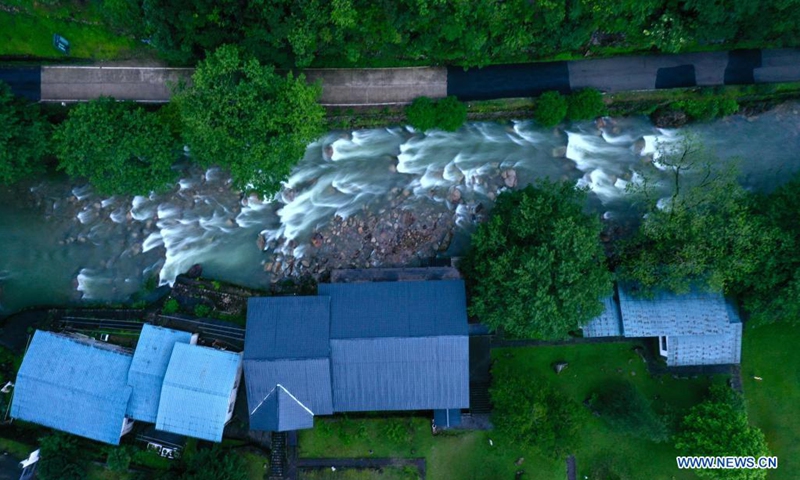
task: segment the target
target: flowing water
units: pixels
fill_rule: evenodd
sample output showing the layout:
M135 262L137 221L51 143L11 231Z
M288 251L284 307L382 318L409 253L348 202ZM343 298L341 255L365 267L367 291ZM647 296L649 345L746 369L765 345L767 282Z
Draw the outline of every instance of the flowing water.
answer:
M531 122L473 123L454 133L432 132L426 136L401 127L329 134L309 146L305 156L274 201L266 202L231 191L227 176L218 169L203 171L188 167L181 168L181 180L170 193L145 197L106 197L95 194L89 186L61 180L47 180L0 190L0 314L33 305L122 301L141 288L146 278L155 275L166 284L195 263L203 264L205 275L252 287L266 287L271 279L263 266L271 257L259 247L302 258L314 233L329 224L336 215L345 218L371 212L378 215L393 207L407 210L432 209L453 217L462 241L455 241L450 252L458 254L474 221L475 205L489 206L499 192L510 169L519 187L542 177L571 180L591 190L590 207L610 218L631 214L624 186L637 179L639 170L658 172L649 161L660 143L667 148L686 132L656 129L646 118L609 119L600 130L593 121L572 124L563 129L542 129ZM800 117L797 105L786 105L756 118L734 117L686 128L724 164L737 159L744 186L761 190L770 189L800 170ZM390 200L402 197L402 206Z

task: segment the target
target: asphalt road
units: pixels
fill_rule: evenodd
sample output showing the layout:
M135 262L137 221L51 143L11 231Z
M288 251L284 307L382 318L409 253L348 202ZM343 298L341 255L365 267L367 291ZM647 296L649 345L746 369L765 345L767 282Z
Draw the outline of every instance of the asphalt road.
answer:
M547 62L491 66L480 69L464 70L458 67L431 67L388 69L310 69L305 72L309 81L321 81L323 88L321 104L347 106L403 104L423 95L435 98L453 94L462 100L470 100L534 96L551 89L565 93L589 87L608 92L684 87L800 81L800 49L780 49L776 50L749 50L668 55L635 56L560 62ZM0 79L10 84L14 92L36 101L57 102L86 101L104 95L122 99L146 102L167 102L171 95L170 85L190 77L192 69L119 66L45 66L12 68L0 67Z

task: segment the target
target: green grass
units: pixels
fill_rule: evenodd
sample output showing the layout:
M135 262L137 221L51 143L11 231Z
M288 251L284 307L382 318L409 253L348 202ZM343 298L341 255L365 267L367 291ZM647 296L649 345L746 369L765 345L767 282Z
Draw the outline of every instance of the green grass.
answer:
M102 60L128 58L141 56L145 50L143 44L137 43L133 38L115 33L103 24L97 13L91 8L72 7L68 9L48 9L38 6L33 6L28 2L11 2L19 11L14 13L0 11L0 56L17 56L51 58L61 58L62 54L52 46L52 34L59 33L71 42L71 57L87 59Z
M499 349L493 351L494 362L511 362L522 377L546 381L580 404L609 381L625 378L638 387L646 397L652 401L654 409L659 413L680 417L690 407L702 399L712 381L725 381L722 377L715 379L705 377L689 379L676 379L669 376L652 377L641 358L634 352L632 343L592 344ZM696 478L692 473L678 470L675 461L676 451L670 442L658 444L612 431L602 419L588 415L580 429L576 455L579 477L597 478L594 472L603 465L612 465L621 478L640 479L683 479ZM549 366L557 361L566 361L570 364L559 376Z
M104 466L92 463L88 466L86 478L88 480L128 480L131 475L127 473L113 472L104 467Z
M265 464L268 464L268 458L264 456L249 452L238 452L239 455L242 459L245 465L245 470L248 480L263 480L265 477Z
M466 432L432 436L429 419L417 417L350 419L343 416L316 420L314 430L302 430L299 435L300 455L304 457L425 457L427 464L427 478L432 480L445 479L473 480L514 478L514 472L522 468L528 472L526 479L544 479L563 478L565 474L565 464L542 456L528 448L500 442L492 432ZM391 424L402 424L404 435L389 435L387 430ZM522 456L526 462L520 467L514 462ZM490 438L494 443L494 447L489 444Z
M417 469L412 467L400 468L402 467L388 467L380 470L370 469L338 469L334 472L328 468L324 469L307 469L299 471L297 476L298 480L369 480L373 479L388 480L416 480L420 479Z
M23 459L28 457L30 453L37 449L37 447L14 440L4 438L0 438L0 452L6 452L19 459Z
M770 450L778 457L778 469L770 472L768 479L796 479L800 470L800 350L797 346L800 342L800 327L781 324L746 330L743 337L742 368L743 385L750 421L765 433ZM762 377L762 381L754 380L754 376Z

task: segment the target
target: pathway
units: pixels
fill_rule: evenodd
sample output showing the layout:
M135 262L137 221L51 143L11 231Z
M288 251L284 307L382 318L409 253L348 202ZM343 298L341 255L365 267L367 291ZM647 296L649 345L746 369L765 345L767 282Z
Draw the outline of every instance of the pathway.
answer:
M459 67L430 67L363 69L309 69L304 71L309 80L322 82L323 91L320 103L327 106L367 106L404 104L421 95L435 98L453 95L464 101L486 99L534 96L548 90L558 90L565 93L590 86L606 92L704 86L800 81L800 49L776 49L772 50L748 50L667 55L632 56L559 62L546 62L490 66L480 69L465 70ZM16 93L32 99L50 102L86 101L102 95L143 102L167 102L171 98L170 85L190 77L193 69L153 67L149 66L95 65L88 66L0 67L0 79L10 83Z

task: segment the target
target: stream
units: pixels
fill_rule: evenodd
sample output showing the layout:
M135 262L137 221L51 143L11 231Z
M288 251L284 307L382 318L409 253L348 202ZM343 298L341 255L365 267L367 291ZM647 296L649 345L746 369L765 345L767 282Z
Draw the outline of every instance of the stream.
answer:
M160 284L169 283L195 263L202 264L205 276L256 288L266 288L279 278L306 273L317 275L330 268L409 265L436 254L460 255L468 245L469 232L485 217L497 195L506 189L520 187L544 177L568 180L591 189L589 207L608 220L632 215L625 187L643 172L667 177L659 170L657 144L667 148L688 132L725 164L737 162L742 183L752 190L769 190L790 178L800 167L800 104L786 104L756 117L734 116L677 130L656 129L645 117L606 119L601 122L576 122L557 129L543 129L530 121L468 124L455 133L434 131L424 135L403 127L330 133L308 146L305 156L274 200L266 201L231 190L228 176L220 169L200 170L184 161L176 165L181 179L169 193L144 197L99 196L86 184L61 178L38 180L0 189L0 314L6 315L27 306L119 302L141 289L147 278L157 277Z

